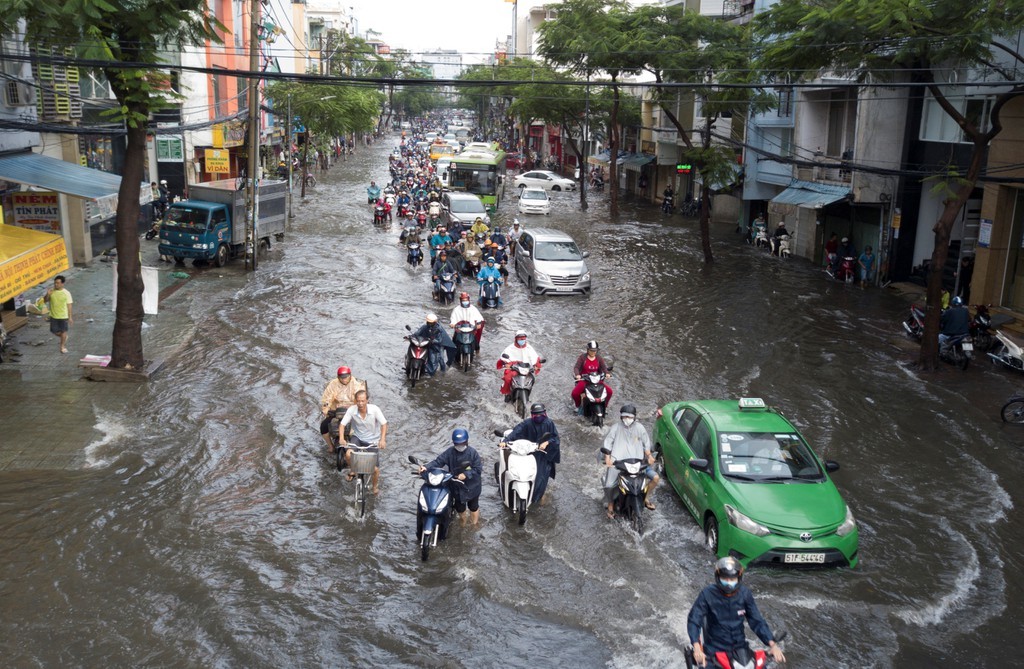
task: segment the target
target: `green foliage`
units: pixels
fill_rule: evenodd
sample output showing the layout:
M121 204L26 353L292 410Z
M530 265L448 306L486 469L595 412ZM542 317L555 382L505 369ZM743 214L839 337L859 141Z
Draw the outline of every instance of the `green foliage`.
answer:
M353 85L327 84L316 84L282 81L267 86L266 97L272 102L275 109L282 113L287 107L290 95L292 112L314 136L340 136L352 131L369 131L373 129L384 101L384 95L377 90Z

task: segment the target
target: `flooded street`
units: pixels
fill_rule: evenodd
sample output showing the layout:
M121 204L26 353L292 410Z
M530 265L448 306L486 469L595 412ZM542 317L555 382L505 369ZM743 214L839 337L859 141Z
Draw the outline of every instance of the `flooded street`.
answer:
M704 266L697 225L626 201L619 220L610 222L602 195L580 213L577 194L556 193L550 217L519 217L525 226L566 230L589 252L595 290L591 297L530 297L514 278L504 292L504 306L487 317L480 362L467 374L453 370L409 388L402 371L405 325L418 326L432 310L446 323L449 310L430 301L429 268L409 269L394 229L374 230L364 194L370 179L385 181L389 139L332 168L303 202L297 196L287 238L251 276L241 262L201 271L191 309L199 328L191 344L125 407L95 392L105 437L88 453L93 466L76 471L5 472L0 477L5 655L9 666L358 667L681 667L688 609L700 588L710 581L713 561L700 530L667 484L659 487L643 540L602 512L597 452L604 434L574 415L570 398L572 364L590 338L615 362L613 413L623 401L637 404L650 431L657 406L676 399L762 397L793 420L819 454L843 465L833 478L860 522L860 564L856 570L792 571L753 569L747 578L771 627L787 631L789 667L937 666L943 660L990 666L1024 652L1024 639L1008 633L1024 615L1024 524L1011 520L1022 503L1024 430L999 422L1000 404L1023 381L978 360L965 373L948 366L923 378L903 367L915 351L898 326L907 303L886 291L828 283L820 270L801 260L780 261L741 243L731 229L714 228L715 265ZM504 514L490 473L496 456L492 431L518 422L498 394L497 356L520 327L547 362L534 389L562 433L562 460L549 505L535 509L523 529ZM390 421L379 495L361 520L353 510L352 487L330 465L318 432L320 395L340 364L350 365ZM406 455L429 456L443 450L454 427L466 427L484 460L483 525L477 532L457 526L425 564L414 541L417 490ZM516 202L509 196L495 219L508 228Z

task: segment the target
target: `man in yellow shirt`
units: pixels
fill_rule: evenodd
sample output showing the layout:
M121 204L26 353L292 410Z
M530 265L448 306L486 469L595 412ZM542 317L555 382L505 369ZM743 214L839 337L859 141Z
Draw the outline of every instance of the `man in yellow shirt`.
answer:
M72 309L73 298L69 291L64 287L65 278L62 274L54 278L54 286L46 292L45 300L49 303L50 325L50 332L59 337L60 351L63 355L68 352L67 345L69 326L73 324Z
M321 435L328 447L329 452L334 453L334 448L330 433L331 420L336 416L340 419L347 409L355 404L355 395L359 390L367 391L367 383L352 376L351 369L346 366L340 366L337 371L337 378L329 382L322 396L321 405L323 419L320 427Z

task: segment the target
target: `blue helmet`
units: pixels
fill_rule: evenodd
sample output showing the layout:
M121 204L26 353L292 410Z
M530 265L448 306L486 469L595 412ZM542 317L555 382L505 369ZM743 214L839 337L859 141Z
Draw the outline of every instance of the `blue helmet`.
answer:
M957 296L951 299L951 306L961 306L963 303L962 297Z
M453 431L452 436L452 440L453 444L459 444L468 443L469 438L469 434L467 430L462 428L458 428Z

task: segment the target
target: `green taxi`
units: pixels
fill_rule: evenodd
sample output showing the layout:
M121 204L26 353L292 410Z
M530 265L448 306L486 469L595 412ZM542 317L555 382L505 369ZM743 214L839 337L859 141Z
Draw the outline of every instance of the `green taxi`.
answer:
M732 555L746 564L769 564L789 566L857 565L858 558L858 529L853 515L828 475L840 467L833 461L822 462L787 418L757 398L734 400L707 400L670 403L658 410L654 431L655 448L661 457L665 477L704 531L706 545L718 557Z

